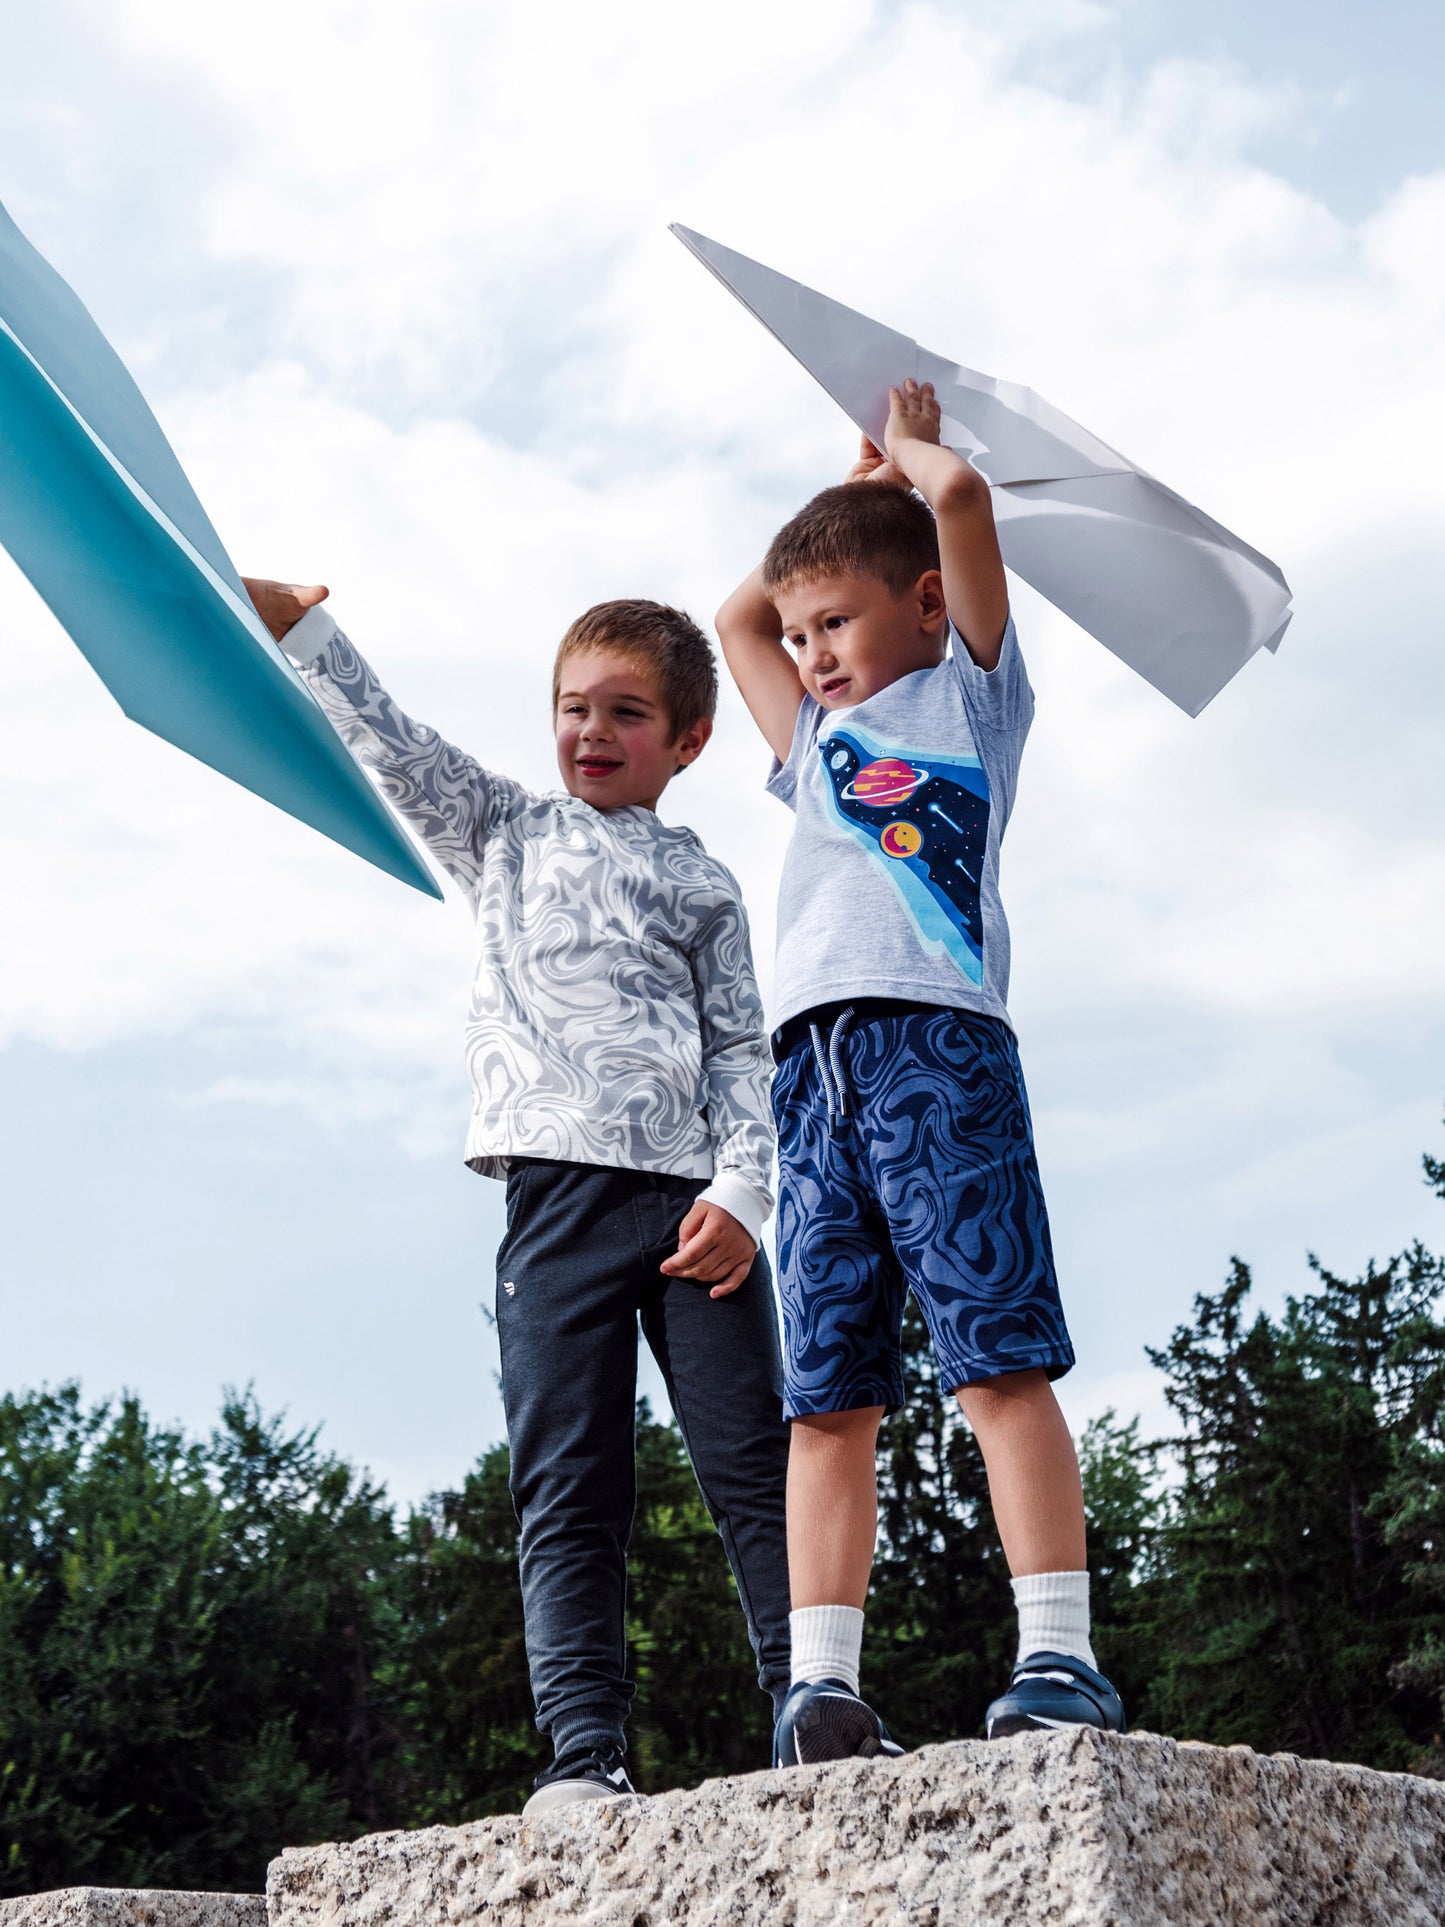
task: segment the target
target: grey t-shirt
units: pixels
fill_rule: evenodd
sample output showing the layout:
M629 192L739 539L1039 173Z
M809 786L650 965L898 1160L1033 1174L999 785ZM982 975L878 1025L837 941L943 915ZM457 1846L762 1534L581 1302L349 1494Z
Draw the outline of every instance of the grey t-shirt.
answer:
M796 823L784 861L779 908L775 1026L813 1007L849 998L877 996L971 1009L1008 1021L1009 936L999 892L999 847L1014 801L1020 758L1033 713L1033 696L1010 617L997 666L987 673L974 664L961 638L951 631L952 654L943 664L905 676L857 705L829 712L805 695L786 764L775 764L767 788L796 811Z

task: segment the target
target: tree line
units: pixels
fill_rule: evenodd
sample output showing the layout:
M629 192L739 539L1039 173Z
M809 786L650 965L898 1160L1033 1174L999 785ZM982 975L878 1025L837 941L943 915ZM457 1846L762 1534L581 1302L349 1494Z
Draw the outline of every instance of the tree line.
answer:
M260 1890L266 1863L282 1846L515 1810L545 1755L531 1721L505 1445L487 1451L461 1485L400 1516L369 1476L244 1396L230 1397L206 1440L154 1423L133 1398L87 1408L76 1386L0 1398L0 1896L82 1884ZM1257 1306L1242 1262L1151 1357L1178 1428L1169 1439L1141 1440L1138 1420L1096 1419L1081 1439L1098 1653L1140 1729L1445 1776L1445 1262L1418 1244L1348 1280L1313 1260L1313 1286L1273 1316ZM941 1394L922 1321L911 1311L906 1332L909 1404L885 1426L880 1451L880 1550L870 1602L864 1685L905 1744L973 1734L1013 1655L1013 1608L978 1451L953 1402ZM638 1689L632 1740L635 1778L650 1791L763 1764L770 1731L726 1565L674 1430L638 1405L639 1508L630 1557L629 1634ZM1445 1199L1445 1160L1425 1159L1427 1182Z

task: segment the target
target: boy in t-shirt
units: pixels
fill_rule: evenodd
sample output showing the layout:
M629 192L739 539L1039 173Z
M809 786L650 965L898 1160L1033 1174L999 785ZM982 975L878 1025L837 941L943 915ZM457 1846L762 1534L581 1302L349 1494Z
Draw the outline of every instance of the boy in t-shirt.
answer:
M929 383L892 390L884 452L868 441L848 481L817 496L775 538L764 561L723 606L717 625L727 663L777 762L768 787L797 813L780 889L773 1104L779 1132L778 1262L784 1326L785 1410L792 1427L788 1488L793 1683L775 1732L779 1765L899 1750L859 1692L859 1658L877 1522L875 1451L881 1417L903 1399L899 1333L906 1290L915 1292L928 1323L945 1389L954 1391L982 1449L1019 1613L1018 1665L985 1719L989 1736L1081 1723L1123 1731L1123 1709L1090 1648L1083 1498L1074 1447L1049 1383L1072 1366L1019 1061L1006 1006L1010 943L999 894L999 850L1034 704L1013 627L987 483L939 439L939 410Z
M564 791L534 795L405 717L320 603L327 592L253 580L247 590L338 730L471 903L480 948L465 1035L474 1096L465 1160L478 1173L506 1179L507 1231L498 1252L496 1306L529 1666L538 1723L555 1750L524 1811L634 1792L626 1768L625 1557L636 1495L633 1439L638 1320L659 1365L705 1501L722 1537L775 1716L789 1683L784 1495L788 1446L770 1273L758 1240L772 1203L767 1047L738 884L690 829L663 824L655 810L666 784L699 755L710 737L718 684L710 644L685 613L650 601L614 601L589 609L562 637L553 675L553 728Z

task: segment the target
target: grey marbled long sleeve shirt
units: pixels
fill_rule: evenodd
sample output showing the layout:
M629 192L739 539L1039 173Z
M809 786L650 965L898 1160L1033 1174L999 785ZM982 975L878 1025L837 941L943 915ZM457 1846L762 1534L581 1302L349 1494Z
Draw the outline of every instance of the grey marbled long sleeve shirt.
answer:
M478 925L478 961L466 1023L466 1051L473 1096L465 1159L483 1175L502 1176L511 1157L530 1156L708 1179L703 1195L729 1211L757 1238L769 1210L773 1135L768 1093L771 1068L745 916L736 882L690 829L669 826L641 805L603 812L562 792L537 794L490 770L399 710L328 612L317 607L286 637L286 647L333 725L357 756L377 772L384 793L466 895Z

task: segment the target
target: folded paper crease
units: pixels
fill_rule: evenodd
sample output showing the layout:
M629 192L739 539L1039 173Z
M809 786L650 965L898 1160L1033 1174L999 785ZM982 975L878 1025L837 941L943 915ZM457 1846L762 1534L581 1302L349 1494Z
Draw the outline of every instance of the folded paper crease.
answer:
M80 301L0 208L0 540L130 718L399 879L435 897L441 892L414 847L256 615L234 566L133 379Z
M947 360L910 338L676 223L671 230L820 384L864 433L882 447L890 387L910 379L932 382L941 408L941 438L971 462L991 485L1002 553L1008 567L1190 715L1196 715L1260 648L1276 651L1291 617L1291 592L1276 564L1032 390Z

